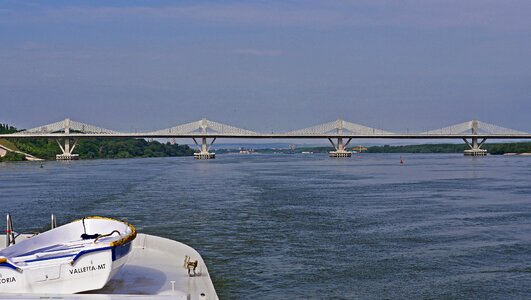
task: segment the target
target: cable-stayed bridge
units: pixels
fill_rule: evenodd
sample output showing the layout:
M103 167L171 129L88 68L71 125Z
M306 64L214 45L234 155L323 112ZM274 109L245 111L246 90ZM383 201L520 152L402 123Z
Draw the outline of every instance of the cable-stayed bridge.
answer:
M531 134L529 133L492 124L477 120L473 120L437 129L413 133L399 133L349 122L340 119L330 122L292 131L277 133L262 133L204 119L168 128L150 132L120 132L68 119L29 129L16 133L0 135L0 138L12 139L45 138L56 139L63 153L58 155L56 159L74 159L78 156L72 153L80 138L145 138L149 139L160 138L192 138L198 147L195 157L201 159L214 158L215 154L208 151L217 138L264 139L328 139L336 150L329 154L335 157L348 157L352 154L345 149L353 139L363 138L394 139L463 139L471 148L465 151L465 155L486 155L486 150L480 148L487 139L531 139Z

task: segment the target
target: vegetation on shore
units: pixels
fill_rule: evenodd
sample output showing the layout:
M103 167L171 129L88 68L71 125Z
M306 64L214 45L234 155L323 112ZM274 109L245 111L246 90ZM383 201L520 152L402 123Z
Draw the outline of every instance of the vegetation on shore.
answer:
M366 153L463 153L464 150L469 149L469 145L464 144L430 144L410 145L390 146L392 145L374 146L369 146L365 152ZM482 148L487 150L491 154L520 153L531 153L531 142L519 142L517 143L494 143L482 145ZM284 153L301 152L327 153L334 150L332 147L323 146L321 147L298 147L293 151L289 149L257 149L256 152L267 153L280 152ZM348 146L347 150L351 150L353 148ZM221 150L216 152L221 153Z
M17 132L17 129L14 127L7 124L0 123L0 134L8 134L12 133Z
M80 159L116 158L153 157L163 157L188 156L193 155L193 150L186 145L181 145L166 143L161 143L157 141L149 142L143 139L135 139L131 138L123 139L113 139L89 138L87 139L80 139L75 149L74 153L79 154ZM14 141L18 148L22 151L44 159L55 159L56 154L61 153L61 149L55 140L39 139L34 139L30 140L18 140Z
M461 153L470 147L465 144L422 144L420 145L388 146L390 145L368 147L367 153ZM482 148L487 150L488 153L493 154L516 153L522 153L531 152L531 142L521 142L519 143L492 143L483 145Z
M7 152L5 156L1 157L0 158L0 162L15 161L22 161L26 160L25 157L25 155L19 153L13 152Z
M143 139L139 139L129 138L125 139L107 138L89 138L85 139L80 139L75 149L74 153L79 154L80 159L117 158L152 157L192 156L195 151L187 145L182 145L167 143L161 143L157 141L153 141L149 142ZM61 149L55 140L47 139L20 139L11 141L14 146L20 151L30 154L43 159L55 159L56 154L61 153ZM17 131L17 129L6 124L0 124L0 133L12 133ZM3 161L21 160L20 158L21 154L17 155L10 153L3 157Z

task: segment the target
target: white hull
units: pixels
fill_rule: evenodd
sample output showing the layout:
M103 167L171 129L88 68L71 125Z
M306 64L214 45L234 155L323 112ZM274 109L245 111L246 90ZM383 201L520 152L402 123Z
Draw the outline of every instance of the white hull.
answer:
M110 219L100 218L88 218L83 221L79 220L38 235L0 251L0 293L42 293L69 294L104 288L105 285L127 260L127 255L130 251L132 241L136 235L134 228L126 223ZM114 230L118 230L113 235L103 236L97 239L81 239L81 234L107 234Z
M20 294L0 294L0 299L38 299L59 297L61 299L175 299L191 300L218 299L216 292L211 280L205 263L198 252L186 245L176 241L150 235L139 234L133 242L133 247L124 265L111 279L103 289L86 292L81 294L71 295L50 293ZM198 261L197 275L190 277L187 273L187 269L182 265L186 256ZM0 234L0 248L4 245L6 236ZM29 235L25 235L17 237L17 242L28 239Z

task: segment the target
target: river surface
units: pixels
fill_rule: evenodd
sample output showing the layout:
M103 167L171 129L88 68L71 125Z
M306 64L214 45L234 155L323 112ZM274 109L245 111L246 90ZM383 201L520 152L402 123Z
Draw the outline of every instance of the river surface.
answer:
M157 235L187 243L203 255L220 299L275 299L298 298L351 299L472 298L531 299L531 157L490 156L474 158L456 154L403 155L404 165L399 165L400 154L363 154L347 159L332 159L323 154L267 155L227 155L208 161L194 161L191 157L175 158L92 160L65 162L25 163L0 163L0 213L12 212L16 229L23 231L41 230L48 226L51 213L56 213L61 224L90 214L129 219L140 232Z

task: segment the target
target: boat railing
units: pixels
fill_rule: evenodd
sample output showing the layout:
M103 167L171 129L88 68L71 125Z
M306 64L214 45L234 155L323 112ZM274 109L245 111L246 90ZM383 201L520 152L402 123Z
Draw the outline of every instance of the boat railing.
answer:
M18 233L14 231L13 220L13 219L10 213L9 212L6 216L6 248L12 245L16 244L16 238L22 234L23 233ZM51 229L53 229L57 227L57 220L56 216L52 212L51 217ZM37 233L32 234L35 235L39 233Z
M6 216L6 227L7 225L6 232L6 248L10 246L15 244L15 240L18 235L18 234L15 233L13 229L13 222L11 216L9 212Z

